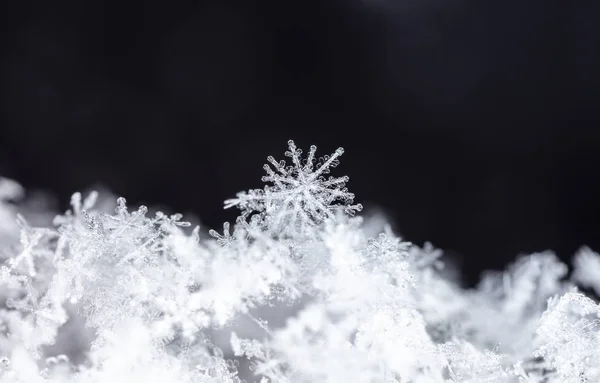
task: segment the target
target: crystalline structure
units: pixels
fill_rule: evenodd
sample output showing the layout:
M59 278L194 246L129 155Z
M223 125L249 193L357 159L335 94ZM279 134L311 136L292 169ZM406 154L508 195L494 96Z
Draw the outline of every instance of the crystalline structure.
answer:
M578 290L578 286L600 293L600 256L585 247L575 257L573 274L551 251L519 257L506 271L486 273L477 288L464 289L449 275L443 252L428 243L422 248L400 239L387 224L354 215L362 209L345 186L349 178L327 176L343 152L341 148L317 161L313 145L304 159L292 140L288 142L290 164L268 157L264 189L246 191L225 202L225 208L237 206L241 213L235 223L224 223L222 233L192 228L179 215L151 214L146 206L132 207L118 197L114 211L101 206L99 193L73 194L69 211L54 218L53 226L37 227L12 203L22 197L23 190L16 182L0 179L0 383L318 383L567 383L600 382L600 306Z
M318 160L315 158L316 146L311 146L307 158L302 160L302 150L297 148L292 140L288 141L289 150L284 154L292 160L292 165L286 165L285 161L277 162L271 155L267 159L270 164L265 164L264 168L267 174L261 180L273 184L264 188L238 193L236 198L225 201L225 208L236 206L242 211L242 218L257 212L265 227L268 227L270 232L282 236L290 236L307 233L311 228L335 217L335 212L341 210L350 215L362 210L362 204L353 204L354 196L345 186L349 177L324 177L335 167L340 163L338 159L345 151L340 147L330 156L326 156Z

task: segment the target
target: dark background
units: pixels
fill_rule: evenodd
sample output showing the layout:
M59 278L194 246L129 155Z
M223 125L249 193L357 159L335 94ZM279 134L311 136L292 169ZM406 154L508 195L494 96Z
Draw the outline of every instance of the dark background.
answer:
M462 259L466 273L472 280L481 268L500 267L520 253L554 248L565 259L583 243L600 250L598 150L600 143L597 106L600 99L599 2L442 0L174 1L22 1L4 3L0 12L0 174L16 179L30 190L49 190L59 197L57 208L64 209L72 192L100 183L135 203L164 204L175 210L197 214L206 226L216 227L234 214L222 211L222 201L240 190L259 187L266 155L283 158L287 140L293 137L302 148L317 143L321 156L341 145L347 150L335 174L351 176L349 187L367 208L383 208L406 238L419 244L427 239Z

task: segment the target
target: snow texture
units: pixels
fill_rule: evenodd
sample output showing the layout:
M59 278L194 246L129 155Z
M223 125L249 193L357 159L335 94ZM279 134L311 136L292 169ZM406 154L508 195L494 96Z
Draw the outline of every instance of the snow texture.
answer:
M505 383L561 383L600 382L600 306L577 288L600 294L600 256L585 246L574 258L572 274L551 251L521 257L504 272L486 273L477 288L465 289L445 274L443 252L428 244L421 248L402 240L378 217L369 220L355 214L363 209L346 187L349 178L328 176L343 153L343 149L318 159L313 145L305 158L292 140L286 153L292 164L267 157L265 188L243 192L225 202L225 208L237 207L241 213L234 224L224 223L222 232L192 228L180 215L150 214L145 206L130 208L122 197L109 210L110 198L96 193L72 195L70 211L56 216L51 225L34 225L46 212L19 211L18 204L24 190L14 181L0 178L0 383L242 383L434 383L438 382Z

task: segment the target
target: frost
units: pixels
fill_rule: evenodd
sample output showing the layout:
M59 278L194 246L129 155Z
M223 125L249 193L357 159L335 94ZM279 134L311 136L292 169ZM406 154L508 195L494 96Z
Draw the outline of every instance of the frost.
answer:
M549 303L549 307L542 317L540 325L537 331L540 346L536 351L536 355L544 358L552 372L559 381L567 383L598 381L600 377L600 357L597 352L600 347L600 307L590 299L578 293L570 292L559 298L553 298Z
M291 165L268 156L264 188L241 193L224 203L226 208L237 206L241 214L233 224L225 223L221 232L190 226L180 214L166 215L143 206L131 207L120 197L109 207L101 193L73 194L69 211L56 216L51 226L37 225L13 203L24 195L20 185L0 178L0 383L234 383L249 382L272 383L567 383L600 381L600 305L576 289L580 287L600 292L600 256L585 247L575 257L573 274L551 251L520 257L503 272L487 272L476 289L464 289L453 279L442 251L427 243L422 249L398 237L380 217L375 223L354 214L362 209L345 186L349 178L327 176L337 165L343 149L317 160L314 145L305 157L291 140L286 153Z
M480 383L506 381L510 379L510 372L503 367L503 360L506 356L490 350L481 351L467 342L456 341L440 345L440 350L447 360L447 370L451 382L459 382L463 383L472 382L482 382Z

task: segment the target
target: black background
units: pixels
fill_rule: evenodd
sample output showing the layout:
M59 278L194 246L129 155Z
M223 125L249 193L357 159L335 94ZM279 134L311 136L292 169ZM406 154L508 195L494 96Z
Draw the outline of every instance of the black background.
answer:
M261 186L262 165L267 155L283 158L287 140L293 137L302 148L316 143L322 156L342 145L347 150L335 174L351 176L349 187L367 208L383 208L406 239L419 243L428 240L458 256L471 280L481 268L499 268L519 253L553 249L566 259L583 243L600 250L598 151L600 140L597 109L600 89L599 2L438 0L169 1L73 1L15 1L2 5L0 83L0 174L16 179L32 190L49 190L59 197L57 208L64 209L71 193L99 183L135 203L158 204L198 215L205 226L216 227L234 214L222 211L222 200L241 190Z

